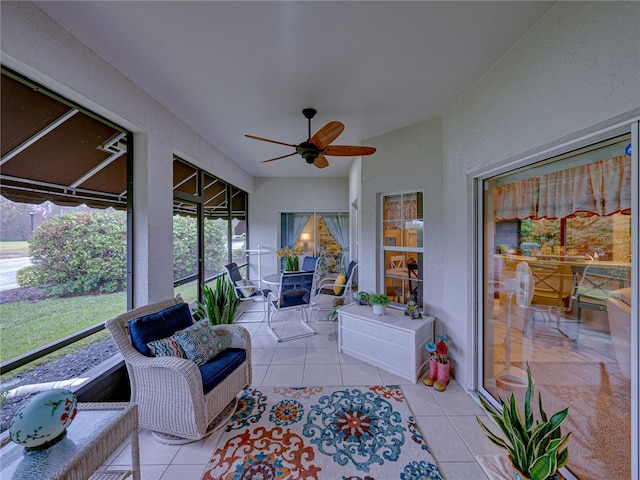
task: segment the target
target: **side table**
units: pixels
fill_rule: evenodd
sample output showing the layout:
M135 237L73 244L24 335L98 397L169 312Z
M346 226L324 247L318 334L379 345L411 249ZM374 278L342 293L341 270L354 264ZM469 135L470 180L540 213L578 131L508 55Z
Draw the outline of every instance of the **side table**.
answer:
M11 442L8 437L0 449L1 461L0 478L8 480L31 480L35 478L42 480L99 480L123 479L131 475L134 480L140 480L140 469L138 427L138 411L136 403L79 403L77 415L68 429L65 438L48 449L26 453L24 447ZM132 467L131 471L96 471L118 446L129 437L131 441Z
M340 351L416 383L427 368L429 355L425 347L428 342L433 341L435 318L429 316L415 320L405 315L403 311L387 307L385 316L374 315L371 307L353 303L338 310L339 319L338 334L338 347Z

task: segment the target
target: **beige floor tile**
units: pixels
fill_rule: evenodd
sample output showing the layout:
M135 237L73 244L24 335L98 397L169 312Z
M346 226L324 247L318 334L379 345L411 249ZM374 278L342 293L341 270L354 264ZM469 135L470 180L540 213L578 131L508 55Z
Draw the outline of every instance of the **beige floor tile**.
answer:
M141 429L139 438L140 446L140 462L144 465L159 465L171 463L181 446L179 445L168 445L160 443L153 438L150 431L146 429ZM130 459L130 451L126 448L120 458L127 455Z
M307 364L304 371L303 382L304 386L343 386L341 369L339 364L321 364L311 365Z
M141 465L141 480L159 480L167 469L168 465Z
M267 370L268 372L269 365L254 365L252 368L252 386L259 386L263 383Z
M363 363L359 364L341 364L341 367L343 383L346 386L373 385L381 385L383 382L378 369L371 365Z
M497 454L505 453L503 450L491 443L478 424L475 416L448 416L449 419L456 429L460 436L474 456L480 455ZM489 428L493 427L491 419L485 415L479 417ZM499 429L496 427L492 429L499 434Z
M444 416L444 413L438 402L434 399L430 388L425 385L420 383L421 384L409 385L402 385L401 388L414 415L419 416Z
M339 353L340 361L341 364L357 364L366 363L361 360L351 356L343 353Z
M279 350L283 349L298 348L306 349L307 347L309 337L302 338L294 339L278 343L277 348ZM294 323L290 325L288 323L284 328L282 333L286 336L297 334L308 333L299 323Z
M269 333L265 335L263 334L259 334L252 336L251 340L252 348L271 348L275 349L278 344L277 340Z
M252 345L251 356L251 361L252 365L270 365L274 353L276 349L274 348L254 348Z
M448 418L443 416L416 416L417 422L434 457L439 464L443 462L474 462L475 460L473 456L465 444Z
M201 478L207 465L203 464L201 465L169 465L162 476L161 475L160 480L183 480L190 479L197 480Z
M306 365L313 364L333 364L340 365L340 358L337 351L336 347L316 347L311 345L307 348L306 361Z
M475 462L446 462L438 465L442 474L446 480L489 480L487 476L484 473L481 467ZM493 480L499 480L497 479L490 479Z
M220 432L225 429L222 428L208 437L199 441L180 446L179 450L170 465L207 465L218 444L218 440L220 436Z
M275 350L271 363L271 365L302 365L305 363L307 348L279 348Z
M337 333L319 333L309 338L309 345L318 348L337 348Z
M304 365L271 365L268 369L262 384L264 386L280 386L299 387L303 386L303 379Z
M456 383L450 383L444 392L440 392L433 390L433 395L436 400L446 415L464 415L483 414L484 412L480 406Z
M385 385L413 385L416 384L412 381L389 372L383 369L378 369Z

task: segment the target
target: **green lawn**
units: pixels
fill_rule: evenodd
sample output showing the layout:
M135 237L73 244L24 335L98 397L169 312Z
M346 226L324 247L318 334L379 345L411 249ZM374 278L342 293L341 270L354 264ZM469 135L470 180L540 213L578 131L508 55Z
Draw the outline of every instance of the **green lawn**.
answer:
M126 310L126 291L113 294L50 299L33 302L16 302L0 305L0 361L3 362L106 320ZM76 343L26 366L9 373L12 376L37 364L45 362L108 336L108 332L103 331L82 341Z
M0 242L0 255L5 254L10 254L14 255L19 254L28 255L29 249L27 241L13 241L9 242Z

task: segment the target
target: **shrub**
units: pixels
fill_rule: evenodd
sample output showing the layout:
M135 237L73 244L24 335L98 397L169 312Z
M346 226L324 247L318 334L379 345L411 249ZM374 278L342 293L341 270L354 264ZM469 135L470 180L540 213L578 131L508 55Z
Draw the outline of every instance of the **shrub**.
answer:
M27 274L40 285L49 286L50 294L58 296L92 293L111 293L125 289L126 282L126 215L122 212L74 212L53 218L42 224L36 229L30 242L30 254L33 265L32 271Z
M16 279L20 287L32 287L41 285L43 283L40 277L38 267L34 265L31 265L18 270L16 274Z

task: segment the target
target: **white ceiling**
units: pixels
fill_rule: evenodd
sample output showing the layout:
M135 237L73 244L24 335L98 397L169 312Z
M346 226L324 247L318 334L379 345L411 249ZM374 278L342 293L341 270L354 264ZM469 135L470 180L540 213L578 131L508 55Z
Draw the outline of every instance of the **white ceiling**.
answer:
M245 132L295 145L307 139L308 125L300 110L312 106L319 111L312 123L312 134L332 119L344 122L346 129L334 144L361 145L362 141L440 115L545 14L553 2L490 2L308 1L260 2L174 1L76 1L64 2L42 1L35 4L251 174L268 177L347 176L351 157L328 157L331 166L321 170L307 164L297 155L270 164L259 161L293 152L287 147L244 138Z

